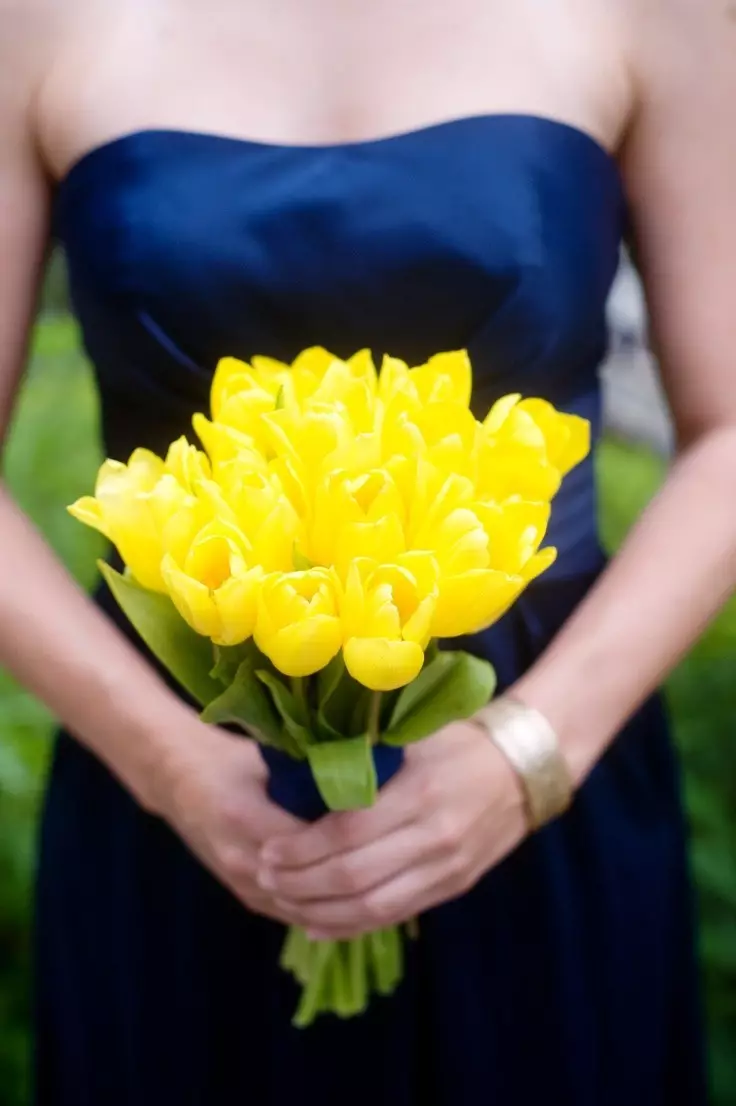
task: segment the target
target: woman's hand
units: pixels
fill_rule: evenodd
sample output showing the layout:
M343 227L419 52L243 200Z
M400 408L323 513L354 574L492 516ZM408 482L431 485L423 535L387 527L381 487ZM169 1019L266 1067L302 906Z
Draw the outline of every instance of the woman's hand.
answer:
M266 792L267 771L255 743L202 723L193 715L191 733L184 734L173 763L165 769L165 781L158 790L163 796L160 812L198 858L248 909L289 924L297 921L296 915L277 906L273 894L260 887L256 879L259 851L264 841L274 837L285 840L305 825L270 801Z
M404 922L430 907L463 894L522 840L526 828L521 791L510 765L478 726L460 722L407 749L405 766L381 793L374 808L329 816L295 834L270 839L261 851L259 882L262 892L274 895L278 907L306 928L314 938L348 938L373 929Z

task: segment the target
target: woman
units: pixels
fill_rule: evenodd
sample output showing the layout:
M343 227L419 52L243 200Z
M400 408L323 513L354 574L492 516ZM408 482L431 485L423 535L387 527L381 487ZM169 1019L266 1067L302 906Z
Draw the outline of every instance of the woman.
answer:
M45 1106L356 1102L400 1106L558 1103L567 1106L693 1106L704 1101L682 824L669 740L653 690L719 607L736 582L736 393L730 376L734 337L729 302L736 280L736 143L731 114L736 98L736 27L727 0L429 0L359 5L327 0L145 0L106 5L89 0L6 0L0 15L0 311L2 406L7 418L31 323L51 219L68 253L75 303L100 383L106 452L123 460L138 443L161 450L205 403L212 367L222 353L287 357L316 342L343 356L366 344L416 362L437 349L470 348L480 408L508 390L541 395L598 423L596 367L605 346L604 308L628 211L679 437L680 455L665 489L605 571L596 538L592 468L582 465L559 493L550 538L561 549L558 564L498 626L469 645L492 660L528 720L548 720L578 792L572 811L532 834L512 764L477 723L456 725L416 748L374 809L303 826L266 800L262 762L250 744L202 724L126 638L108 597L87 601L7 497L1 498L0 659L69 726L58 742L44 823L39 890L37 1101ZM293 986L275 965L285 922L300 922L318 936L352 933L423 914L402 990L348 1024L327 1019L303 1034L290 1028Z

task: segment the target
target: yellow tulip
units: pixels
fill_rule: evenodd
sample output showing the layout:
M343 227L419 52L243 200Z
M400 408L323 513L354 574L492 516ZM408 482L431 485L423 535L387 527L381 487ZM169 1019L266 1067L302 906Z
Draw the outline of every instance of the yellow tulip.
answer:
M420 400L423 404L448 403L468 406L471 398L472 382L472 371L467 351L462 350L432 355L427 363L411 370L411 379Z
M213 418L217 421L224 406L232 396L242 392L249 392L255 389L263 390L263 386L248 363L233 357L226 357L219 360L214 374L210 392L210 406ZM269 393L273 400L279 388Z
M473 479L477 477L480 449L483 443L483 429L466 406L453 402L423 404L416 400L409 400L403 395L397 395L388 403L381 424L381 440L383 455L387 460L397 455L421 454L434 464L448 472L462 473Z
M549 517L549 505L565 474L589 452L589 426L585 420L559 412L545 400L504 395L480 424L470 412L471 370L466 351L439 354L416 366L385 356L379 375L368 349L344 360L321 347L311 347L288 363L257 355L248 362L229 357L218 362L211 389L211 418L196 414L192 422L205 452L181 438L172 443L164 460L145 450L135 450L126 466L109 460L100 469L94 497L85 497L68 509L74 516L105 534L117 547L133 575L144 587L169 592L188 623L216 642L232 644L252 634L281 671L296 676L319 670L344 645L347 666L366 686L383 689L401 686L419 672L428 636L453 636L480 630L502 615L531 579L551 565L556 551L541 548Z
M346 414L334 405L323 404L310 408L303 413L284 408L262 415L262 425L267 448L272 457L284 456L290 459L304 487L311 490L321 478L324 471L330 467L330 460L340 448L346 446L354 440L352 428Z
M368 559L357 559L350 567L344 589L341 608L344 637L343 655L347 669L356 680L373 691L388 691L404 686L417 676L424 662L424 651L429 641L437 594L438 565L429 553L409 553L398 557L393 564L378 564Z
M302 467L293 457L277 456L268 463L268 471L276 477L284 493L302 522L307 525L311 516L311 501L302 476Z
M519 404L519 410L531 416L545 437L548 458L550 462L564 476L590 453L590 423L581 417L559 412L547 401L536 398L522 400Z
M248 537L252 561L261 564L267 572L292 570L294 543L303 544L303 525L277 474L273 470L264 472L252 470L249 460L243 465L239 457L221 467L217 486L222 495L222 499L232 513L234 523ZM228 513L220 510L220 515Z
M354 434L363 434L373 431L376 417L376 402L375 391L367 380L356 378L350 371L349 367L341 362L335 362L305 407L317 408L322 404L332 404L342 410L348 418Z
M490 626L502 616L521 592L526 582L519 577L489 569L477 569L461 574L441 578L438 598L432 625L433 636L445 638L475 633Z
M338 605L338 582L333 572L322 567L305 571L277 574L266 577L260 585L254 639L258 647L272 662L279 671L290 677L307 676L325 667L340 650L343 638Z
M224 424L210 421L200 412L193 416L192 422L195 432L202 443L214 469L238 457L241 464L248 463L255 470L264 471L266 467L266 460L258 449L252 437Z
M551 510L549 502L529 502L517 497L500 504L475 504L474 512L483 525L488 538L489 566L509 574L525 574L530 560L536 556L548 526Z
M265 386L273 388L274 394L288 380L294 381L294 394L302 400L313 394L329 368L337 359L333 354L322 347L316 346L303 350L290 365L268 357L256 356L252 358L252 365L260 380Z
M186 437L182 436L170 446L166 456L165 465L166 471L172 475L184 489L191 493L195 491L199 482L204 479L210 479L212 474L210 463L207 456L187 441Z
M143 586L158 591L166 590L159 570L163 553L161 535L160 517L152 508L150 495L166 471L163 460L148 450L136 449L126 464L109 460L102 465L97 478L94 497L83 497L68 508L69 513L87 525L99 531L113 543L136 580ZM187 496L185 490L176 484L174 490L179 489L179 503Z
M472 507L477 498L474 483L466 477L452 473L448 474L420 457L415 468L416 476L414 486L410 494L407 530L409 549L433 549L443 541L435 533L450 513L458 509Z
M185 555L193 539L213 517L212 504L200 494L192 494L185 491L173 475L167 473L158 482L148 496L149 504L160 545L159 560L167 553L171 553L177 560ZM199 489L204 485L198 484Z
M210 638L218 645L230 646L238 644L251 636L255 622L258 596L264 575L261 565L249 567L247 558L248 550L246 541L236 528L218 518L206 525L192 541L180 565L169 552L164 556L161 566L162 577L172 600L182 616L196 632Z
M538 452L562 477L586 456L590 449L590 427L588 421L577 416L559 412L547 401L533 398L522 400L518 394L504 396L490 410L483 424L487 437L499 444L524 448Z
M266 453L268 446L267 438L263 423L263 417L277 410L278 398L273 396L267 391L259 387L254 387L248 390L240 390L227 397L218 409L213 409L213 415L216 422L227 426L252 439L256 449Z
M302 403L313 394L326 370L334 359L331 353L319 347L315 347L301 353L291 365L267 357L259 356L252 358L252 368L259 385L271 393L278 402L278 406L295 407L300 408Z
M296 358L291 367L290 378L294 380L294 393L297 401L302 402L311 398L320 401L339 398L339 394L349 381L361 381L366 385L371 393L375 395L377 384L377 374L370 351L366 349L361 350L344 361L321 347L314 347L305 351Z
M361 384L374 396L376 391L377 375L370 351L363 349L344 362L322 347L312 347L299 354L291 365L268 357L254 355L250 364L231 358L224 358L218 365L213 383L212 406L214 417L218 418L224 401L231 399L240 392L265 391L275 400L280 397L283 406L301 408L310 400L321 402L342 399L351 385Z
M501 617L529 583L553 564L557 551L551 547L539 551L549 519L549 504L517 500L501 504L476 504L472 510L460 509L448 515L437 534L447 541L436 550L441 571L438 598L432 629L434 636L449 637L474 633L491 625ZM453 530L457 536L456 545L452 544Z
M372 556L381 561L391 561L406 549L403 527L404 505L397 486L388 471L377 469L355 476L341 471L330 473L315 491L313 514L306 547L308 557L316 564L337 566L342 576L342 568L357 556Z
M548 459L544 445L507 440L488 439L482 442L479 448L478 473L476 481L478 497L483 500L500 502L516 495L531 501L550 501L557 493L561 484L561 473Z
M424 405L432 403L450 403L468 406L470 400L472 384L472 374L470 362L466 350L434 355L424 364L411 369L400 359L388 356L384 358L378 382L378 395L385 404L397 396L403 396Z

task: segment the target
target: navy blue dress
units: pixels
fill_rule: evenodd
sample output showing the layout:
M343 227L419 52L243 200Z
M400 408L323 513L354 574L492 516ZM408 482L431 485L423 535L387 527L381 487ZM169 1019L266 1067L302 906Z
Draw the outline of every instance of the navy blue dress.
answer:
M395 997L376 1001L367 1016L346 1023L325 1018L307 1032L291 1029L295 987L277 966L283 928L247 912L196 862L166 825L143 812L97 760L65 734L58 740L43 824L38 895L37 1103L41 1106L527 1106L692 1106L705 1102L684 837L676 768L659 700L640 711L593 771L569 814L528 841L462 898L428 913L410 953L406 979ZM328 146L283 146L202 133L146 129L103 144L80 159L57 190L56 230L68 253L74 302L99 382L106 452L123 460L139 444L161 452L206 404L212 371L219 356L263 353L287 360L314 343L346 356L364 346L418 363L436 351L467 347L472 356L478 410L509 390L542 396L601 425L597 369L606 345L604 307L617 263L626 209L614 159L592 137L566 124L526 114L466 118L383 139ZM584 595L604 564L597 536L593 464L576 468L555 503L550 539L561 550L558 561L500 624L466 644L492 660L505 687L530 665ZM112 601L101 591L99 603L121 623Z

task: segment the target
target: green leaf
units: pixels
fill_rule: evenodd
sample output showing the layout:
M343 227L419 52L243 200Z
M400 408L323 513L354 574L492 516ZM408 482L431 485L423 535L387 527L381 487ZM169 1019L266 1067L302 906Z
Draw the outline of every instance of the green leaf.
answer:
M402 692L397 701L387 730L381 739L386 744L402 746L427 737L454 721L470 717L487 704L495 689L496 679L494 670L488 662L463 652L448 651L439 653Z
M247 660L240 665L233 681L219 697L211 702L202 713L201 717L204 722L215 724L238 724L257 740L263 744L271 745L292 753L291 743L285 743L283 727L262 682L255 676L251 661Z
M281 718L285 729L292 738L301 754L305 754L311 741L311 734L307 727L308 717L305 707L292 693L279 677L270 672L263 670L256 670L255 675L268 690L274 706Z
M227 647L223 646L215 646L214 651L216 663L210 674L215 679L228 686L232 683L241 664L246 661L250 661L254 669L267 667L270 663L257 647L252 639L248 640L236 646Z
M370 744L366 734L362 737L311 744L306 751L315 781L325 803L331 811L343 811L372 806L377 794L377 778Z
M320 705L324 707L336 691L347 672L342 653L340 651L326 666L317 673L317 694Z
M219 696L223 688L210 674L213 660L213 648L210 640L192 630L178 612L168 596L143 588L131 578L120 574L104 562L98 562L100 570L115 599L142 639L158 659L189 694L201 705L206 705Z
M322 711L318 709L315 716L316 736L318 741L332 741L343 740L349 735L333 727Z
M321 735L330 739L352 737L362 735L366 728L366 703L368 694L366 689L349 675L346 669L342 655L338 654L317 676L317 698L318 702L317 721Z
M436 653L434 659L425 664L417 677L403 689L395 704L389 723L389 730L399 724L405 716L409 714L417 704L431 695L437 685L446 678L448 674L455 666L455 653L450 651Z

